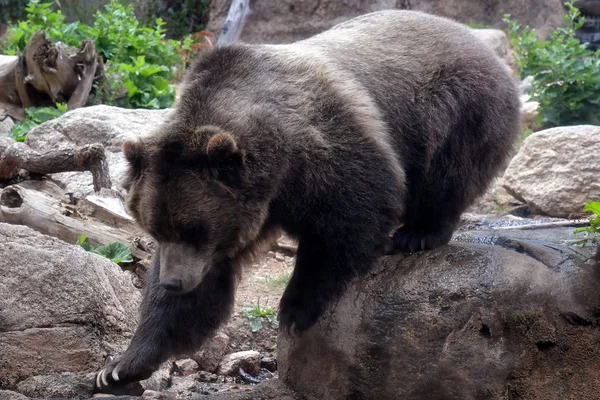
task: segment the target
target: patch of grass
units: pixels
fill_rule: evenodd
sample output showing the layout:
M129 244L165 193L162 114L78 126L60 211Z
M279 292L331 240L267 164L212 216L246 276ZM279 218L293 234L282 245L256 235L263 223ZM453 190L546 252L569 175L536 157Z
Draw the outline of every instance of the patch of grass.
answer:
M276 289L285 289L290 279L292 271L285 271L273 277L264 277L264 284L267 288L271 290Z
M260 305L260 297L256 303L251 302L252 307L245 310L241 311L241 315L249 319L252 332L254 333L260 331L263 327L263 319L266 319L273 329L277 329L278 327L277 314L275 310L271 308L266 307L266 304L264 307Z

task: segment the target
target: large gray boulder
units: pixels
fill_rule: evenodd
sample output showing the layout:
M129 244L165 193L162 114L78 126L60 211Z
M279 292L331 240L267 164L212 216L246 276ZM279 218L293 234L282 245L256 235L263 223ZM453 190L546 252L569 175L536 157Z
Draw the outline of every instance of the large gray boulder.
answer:
M280 380L308 399L358 399L403 400L538 399L598 399L600 365L598 311L600 304L600 265L589 257L594 254L594 248L571 248L561 245L559 238L571 237L572 228L563 228L558 232L546 229L509 231L500 229L488 232L469 232L458 235L461 240L435 250L406 256L397 255L384 258L371 274L352 283L339 301L331 307L313 328L299 336L290 336L283 330L279 331L278 358Z
M584 125L582 126L560 127L536 132L528 137L522 145L517 155L513 158L504 174L504 188L517 199L527 203L534 212L556 217L566 217L583 213L584 206L589 200L600 200L600 164L597 159L600 152L600 127Z
M318 33L338 23L368 12L390 9L409 9L422 11L451 18L464 23L476 23L499 29L507 28L502 21L503 14L510 13L514 19L535 29L541 37L546 38L552 30L564 23L562 16L566 13L561 0L518 0L498 1L462 0L337 0L278 0L276 1L251 1L250 6L253 13L249 16L241 36L241 40L250 43L285 43L303 39ZM223 26L231 0L215 0L211 9L210 19L207 29L218 34Z
M126 140L149 134L159 126L167 117L172 110L148 110L138 109L134 110L102 105L76 109L38 126L28 133L26 142L32 149L42 152L68 148L78 148L88 144L99 143L105 147L110 174L113 185L118 189L125 175L127 168L127 163L121 151L121 144ZM76 197L83 197L93 193L92 177L91 172L69 172L52 174L51 178L70 193L74 193Z
M15 389L20 382L35 376L67 372L78 373L89 373L99 370L107 354L119 354L126 348L137 324L137 312L141 297L139 290L134 287L129 276L123 272L119 266L100 256L87 252L78 246L67 244L57 239L43 235L25 227L0 223L0 334L0 389ZM21 387L35 387L34 381L29 382ZM92 381L87 383L90 390ZM55 394L46 392L45 396Z

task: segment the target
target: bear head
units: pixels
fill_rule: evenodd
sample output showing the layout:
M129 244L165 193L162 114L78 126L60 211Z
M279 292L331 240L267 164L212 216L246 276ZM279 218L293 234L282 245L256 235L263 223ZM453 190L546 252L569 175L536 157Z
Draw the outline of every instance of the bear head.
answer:
M169 291L184 294L196 288L210 269L235 258L258 236L264 212L246 206L243 180L246 172L245 155L231 134L215 127L205 126L194 131L167 129L165 133L133 141L126 141L122 146L123 152L129 163L129 173L124 185L129 191L127 207L142 228L158 242L160 250L160 273L159 284Z

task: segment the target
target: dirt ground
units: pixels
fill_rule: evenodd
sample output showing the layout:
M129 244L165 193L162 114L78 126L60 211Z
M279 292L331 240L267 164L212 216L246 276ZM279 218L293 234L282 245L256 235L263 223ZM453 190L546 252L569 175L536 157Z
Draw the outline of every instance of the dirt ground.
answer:
M246 268L236 294L235 308L229 322L221 330L231 338L227 352L232 352L248 350L256 350L262 353L268 354L276 352L277 327L272 325L266 318L262 318L262 329L256 332L252 332L249 318L243 312L258 307L263 311L275 316L278 309L279 301L292 273L295 261L294 244L286 238L278 241L283 247L277 245L270 251L257 259L254 264Z

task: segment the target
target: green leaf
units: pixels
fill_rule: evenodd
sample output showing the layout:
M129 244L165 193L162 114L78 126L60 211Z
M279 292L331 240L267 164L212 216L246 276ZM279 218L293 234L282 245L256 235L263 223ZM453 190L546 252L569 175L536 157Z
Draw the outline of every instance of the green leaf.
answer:
M267 315L266 317L270 324L272 328L276 329L280 326L279 325L276 314L269 314L271 315Z
M105 257L111 260L116 263L128 263L133 262L130 249L124 244L119 242L115 242L108 245L97 247L91 251Z
M87 236L83 235L79 235L77 240L76 245L78 245L85 249L87 251L91 251L93 250L93 246L90 245L87 241Z
M593 201L589 201L584 207L585 212L586 211L590 211L599 216L600 216L600 202Z
M263 328L262 319L261 317L250 318L251 331L254 333L259 331Z

